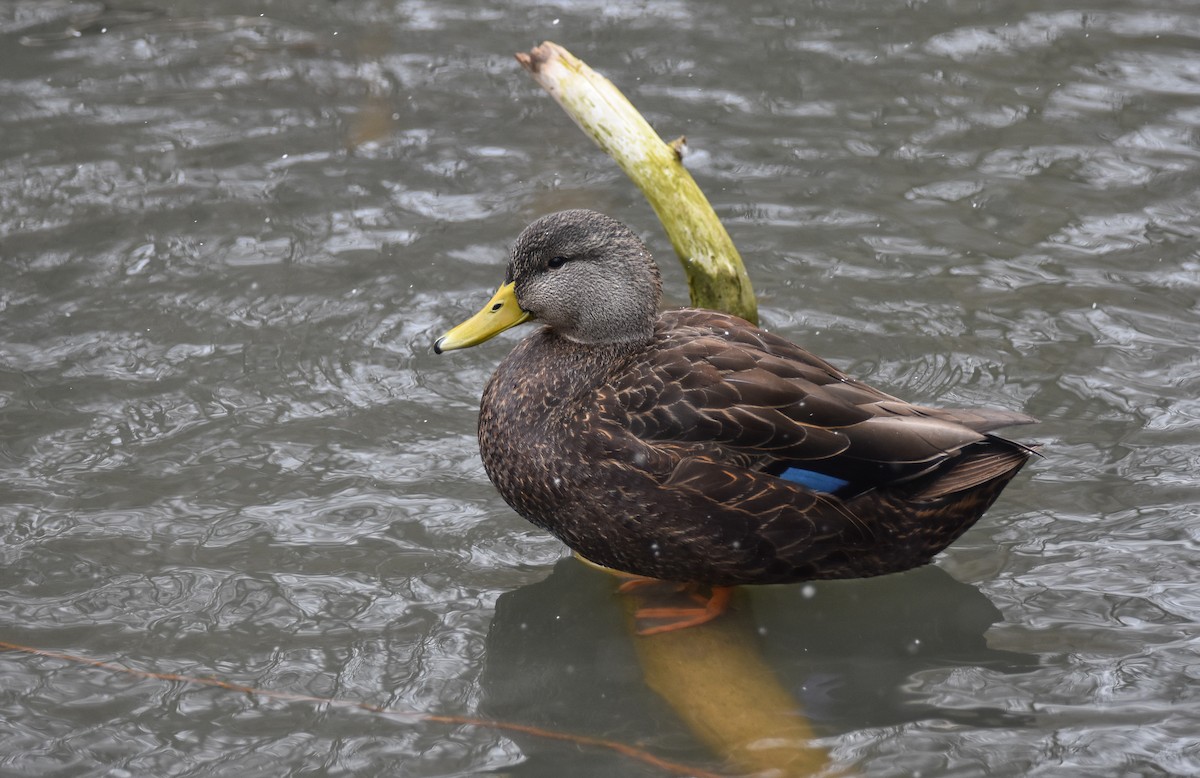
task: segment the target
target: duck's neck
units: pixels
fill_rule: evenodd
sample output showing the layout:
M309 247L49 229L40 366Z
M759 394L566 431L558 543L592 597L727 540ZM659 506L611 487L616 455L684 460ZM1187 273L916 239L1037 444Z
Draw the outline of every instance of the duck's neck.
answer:
M642 310L630 301L618 300L609 305L600 304L586 310L575 320L558 324L552 335L582 346L597 348L613 347L617 350L624 350L648 343L653 339L657 314L653 307Z
M527 423L544 424L549 418L557 415L557 409L581 394L593 391L626 361L627 356L640 351L644 344L640 338L627 341L596 343L579 342L544 328L526 338L501 362L484 391L482 409L504 406L508 414L528 414Z

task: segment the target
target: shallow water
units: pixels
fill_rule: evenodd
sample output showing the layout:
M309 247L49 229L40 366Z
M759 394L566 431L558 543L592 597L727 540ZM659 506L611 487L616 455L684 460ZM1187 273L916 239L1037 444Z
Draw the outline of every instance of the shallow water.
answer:
M1197 567L1200 518L1200 251L1200 9L1188 0L1050 5L1030 2L648 3L265 3L154 4L152 11L104 11L99 4L14 1L0 9L0 640L146 669L415 711L486 716L628 742L706 770L722 768L644 684L609 583L510 511L485 479L473 438L478 392L514 337L437 358L431 339L479 306L501 278L505 247L532 217L566 206L592 206L633 224L660 257L673 302L685 302L684 278L642 197L517 66L511 53L553 38L613 79L666 137L689 136L691 168L746 257L766 325L894 394L935 405L1003 405L1043 419L1017 434L1046 448L978 525L928 568L889 578L754 590L743 604L768 659L838 766L860 775L1151 776L1200 774ZM8 651L0 654L0 774L29 776L660 775L661 771L612 754L532 737L258 697Z

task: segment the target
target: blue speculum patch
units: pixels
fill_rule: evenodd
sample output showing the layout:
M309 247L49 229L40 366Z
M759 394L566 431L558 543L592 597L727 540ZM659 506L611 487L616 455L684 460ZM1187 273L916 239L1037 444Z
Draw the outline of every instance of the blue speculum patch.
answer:
M780 473L778 477L794 482L814 491L829 493L834 493L849 483L848 481L832 476L817 472L794 467L789 467Z

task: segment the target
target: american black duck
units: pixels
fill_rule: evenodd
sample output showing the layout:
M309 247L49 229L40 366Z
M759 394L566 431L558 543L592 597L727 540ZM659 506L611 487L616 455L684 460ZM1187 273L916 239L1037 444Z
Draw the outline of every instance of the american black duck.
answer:
M481 311L437 340L435 352L472 346L527 320L542 324L503 360L483 391L478 430L482 458L490 479L513 509L594 563L633 575L715 587L874 576L922 566L974 524L1034 452L1030 448L991 434L995 428L1035 421L1020 412L984 409L939 409L909 404L854 379L798 346L728 314L694 308L657 312L662 288L658 270L642 241L624 225L596 211L569 210L539 218L522 233L511 250L505 282Z

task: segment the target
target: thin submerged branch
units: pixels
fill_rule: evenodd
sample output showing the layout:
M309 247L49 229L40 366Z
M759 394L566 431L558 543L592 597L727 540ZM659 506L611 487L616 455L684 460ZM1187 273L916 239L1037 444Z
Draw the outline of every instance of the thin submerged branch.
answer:
M396 719L461 726L472 726L507 733L523 734L568 743L577 747L590 747L611 751L667 773L695 778L728 778L718 774L658 757L643 749L613 740L552 730L513 722L467 716L425 713L408 710L400 710L349 699L325 697L261 688L211 677L200 677L177 673L149 671L60 651L45 649L0 641L0 649L49 658L139 678L218 688L233 692L286 702L327 706L331 708L355 709Z

